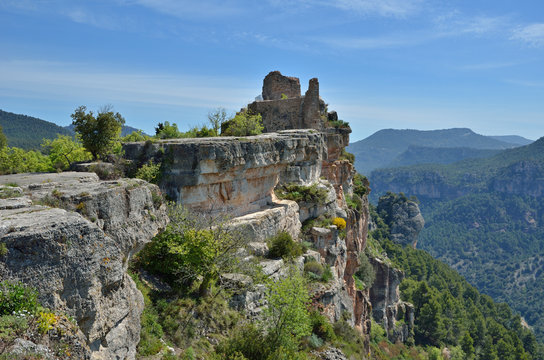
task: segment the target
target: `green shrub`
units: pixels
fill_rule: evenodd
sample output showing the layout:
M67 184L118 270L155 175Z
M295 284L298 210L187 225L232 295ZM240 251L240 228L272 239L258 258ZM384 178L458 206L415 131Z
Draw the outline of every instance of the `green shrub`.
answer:
M348 122L341 120L337 120L335 121L327 121L326 126L326 127L333 128L349 128L349 122Z
M320 204L322 205L326 203L328 194L327 189L319 188L316 183L309 186L300 185L291 183L292 184L286 184L275 190L276 196L281 199L292 200L298 202L307 202Z
M356 193L359 197L363 197L363 196L368 194L368 189L369 183L368 179L364 176L358 173L356 173L353 179L353 191L355 195Z
M323 273L321 277L321 281L326 283L330 281L333 277L332 271L330 267L331 266L326 266Z
M333 326L326 317L316 310L313 310L310 314L310 318L312 329L312 333L315 334L325 341L333 341L336 337Z
M7 255L8 253L8 249L5 243L0 243L0 257L3 257Z
M33 314L38 308L37 291L26 286L19 282L16 283L8 281L2 281L0 284L0 316L5 315L10 315L16 312L25 310Z
M271 352L270 344L266 340L266 338L262 330L258 328L253 324L245 324L232 332L227 340L224 341L219 344L216 349L216 353L223 355L227 359L233 359L237 356L242 355L247 359L252 360L263 359L267 359Z
M151 160L148 162L141 166L137 171L135 175L136 178L142 179L153 184L157 184L160 178L161 172L161 163L154 164Z
M246 110L244 110L236 114L234 118L225 122L221 126L221 136L249 136L261 134L264 128L262 122L262 118L261 114L253 114Z
M289 233L285 232L280 232L275 236L268 241L269 245L269 258L291 258L296 257L302 255L303 251L302 245L294 241Z
M374 282L376 275L375 269L370 262L368 256L364 253L359 254L359 265L358 269L354 275L359 279L365 284L365 288L370 288Z
M346 151L344 147L341 151L341 154L339 158L341 160L347 160L352 164L354 164L355 160L355 155Z
M314 260L310 260L304 264L304 271L306 272L310 272L321 278L322 274L323 274L324 270L323 266L318 262Z
M345 197L348 207L355 210L360 211L362 210L362 201L358 194L354 193L353 196L346 195Z

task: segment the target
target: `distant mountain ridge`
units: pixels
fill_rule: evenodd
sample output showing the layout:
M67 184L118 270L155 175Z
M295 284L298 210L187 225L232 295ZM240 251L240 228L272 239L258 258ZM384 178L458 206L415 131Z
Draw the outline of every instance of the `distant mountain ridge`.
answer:
M26 150L41 150L41 145L44 139L52 139L56 138L58 134L72 136L75 134L73 124L63 127L51 122L30 116L0 110L0 124L8 140L8 146L22 148ZM140 129L129 126L123 126L121 136L125 136Z
M346 149L355 155L355 166L358 172L368 175L373 169L389 167L393 164L402 163L403 159L410 158L409 163L422 163L414 153L401 155L412 146L431 148L468 148L482 150L501 150L523 145L532 142L530 140L515 136L486 136L478 134L467 128L452 128L454 129L434 130L428 131L387 129L381 130L362 140L350 144ZM435 153L431 162L440 163L447 163L461 160L465 158L485 156L485 153L471 152L457 149L447 156L447 161L441 161ZM441 155L447 155L447 152L442 151ZM454 158L451 154L456 154Z
M58 134L65 135L72 135L72 133L66 129L53 123L37 118L25 115L8 112L0 110L0 124L8 140L8 146L22 148L26 150L40 150L43 139L54 139Z

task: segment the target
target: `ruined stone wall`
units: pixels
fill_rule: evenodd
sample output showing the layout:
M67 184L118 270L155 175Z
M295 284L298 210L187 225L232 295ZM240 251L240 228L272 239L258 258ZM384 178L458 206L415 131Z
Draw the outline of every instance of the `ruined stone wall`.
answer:
M248 105L248 109L253 113L259 113L262 115L264 128L264 132L272 132L289 129L299 129L303 128L302 107L305 98L298 97L280 100L258 101Z
M325 105L319 96L319 83L316 77L310 80L308 89L305 96L301 97L299 78L282 76L277 70L268 74L263 81L263 86L262 101L256 101L248 105L248 109L254 113L260 113L263 118L264 132L271 132L288 129L323 129L322 115L324 115ZM282 94L286 95L288 99L281 99Z
M301 97L301 93L300 82L298 78L294 77L290 77L284 76L278 71L272 71L265 77L263 81L262 94L263 100L277 100L282 99L282 95L286 96L289 98Z

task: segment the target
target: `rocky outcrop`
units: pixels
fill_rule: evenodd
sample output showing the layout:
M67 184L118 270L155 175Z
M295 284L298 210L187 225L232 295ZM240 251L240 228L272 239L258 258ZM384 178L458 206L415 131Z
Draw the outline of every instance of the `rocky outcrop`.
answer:
M152 158L165 164L159 186L171 198L192 209L210 211L225 211L237 216L261 210L271 203L273 190L280 179L284 182L294 182L305 184L316 182L321 175L322 162L327 153L323 134L310 130L293 130L242 138L226 137L195 139L180 139L159 141L154 143L132 143L124 144L125 157L135 162L144 163Z
M385 220L390 230L390 237L392 241L405 245L409 244L415 247L419 233L423 228L425 222L417 203L408 199L403 195L398 195L391 193L380 198L377 209L378 213L385 212Z
M399 286L404 276L403 272L394 268L386 262L377 258L369 258L375 270L376 274L376 278L373 285L370 289L370 301L372 304L372 315L375 320L384 326L390 341L394 342L398 341L405 342L411 337L413 337L414 309L412 304L401 301L400 297Z
M63 173L59 174L24 174L0 176L0 184L17 184L21 192L19 205L6 207L6 200L0 208L0 230L1 242L7 246L8 254L0 259L0 278L20 281L37 289L41 303L45 306L71 316L76 322L86 341L91 359L134 359L140 331L140 316L143 309L143 298L132 280L126 273L129 258L167 224L167 218L158 187L139 180L100 181L95 173Z

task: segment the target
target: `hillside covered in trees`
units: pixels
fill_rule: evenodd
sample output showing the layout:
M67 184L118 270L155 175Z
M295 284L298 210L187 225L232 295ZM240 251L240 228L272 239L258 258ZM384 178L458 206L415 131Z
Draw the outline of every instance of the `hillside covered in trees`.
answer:
M375 195L391 190L417 196L421 202L421 209L427 222L417 245L455 268L482 292L491 296L498 301L505 301L523 316L539 337L544 336L544 320L542 296L544 289L544 210L542 203L544 184L544 137L531 144L503 151L489 158L466 160L450 165L422 165L376 170L371 175Z

